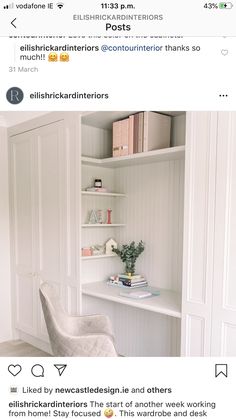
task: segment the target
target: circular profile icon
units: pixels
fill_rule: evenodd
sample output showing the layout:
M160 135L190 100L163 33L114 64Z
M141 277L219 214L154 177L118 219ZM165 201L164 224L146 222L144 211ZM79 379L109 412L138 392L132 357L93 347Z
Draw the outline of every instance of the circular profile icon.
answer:
M23 92L20 88L16 87L12 87L7 91L6 95L6 99L7 97L8 102L14 105L16 105L21 103L24 97L24 93Z

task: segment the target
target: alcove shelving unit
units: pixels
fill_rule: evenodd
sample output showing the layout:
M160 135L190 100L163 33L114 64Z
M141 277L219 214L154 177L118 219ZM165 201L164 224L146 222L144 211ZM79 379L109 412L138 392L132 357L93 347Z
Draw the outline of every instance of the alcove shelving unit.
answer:
M82 180L81 239L82 247L97 244L104 244L111 236L120 244L141 240L145 241L145 250L137 261L136 270L147 278L150 286L160 290L160 295L141 300L135 300L120 296L120 287L106 285L106 280L110 275L121 272L123 268L119 258L105 255L81 257L82 300L84 313L103 312L109 314L114 325L119 353L126 356L179 356L181 305L182 255L183 215L185 136L185 112L165 113L172 116L171 147L164 149L112 158L112 122L128 117L132 112L95 112L84 115L81 121L82 154L81 159ZM87 224L86 217L90 209L101 209L104 214L107 208L112 208L112 224ZM104 186L111 192L102 193L86 191L86 188L92 186L95 178L101 178Z

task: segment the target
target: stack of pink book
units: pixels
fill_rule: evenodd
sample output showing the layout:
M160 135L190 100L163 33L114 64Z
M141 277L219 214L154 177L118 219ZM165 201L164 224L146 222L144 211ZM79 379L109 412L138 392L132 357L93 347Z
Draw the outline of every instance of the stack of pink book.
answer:
M164 148L170 147L171 117L161 114L153 112L139 112L139 113L132 115L125 119L113 123L113 157L117 157Z

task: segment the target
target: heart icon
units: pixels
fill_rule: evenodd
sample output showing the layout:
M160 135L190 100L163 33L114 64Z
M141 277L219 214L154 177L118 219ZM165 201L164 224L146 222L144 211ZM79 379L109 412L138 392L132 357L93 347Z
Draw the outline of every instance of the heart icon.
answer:
M221 52L221 54L225 56L228 55L229 51L226 49L222 49Z
M19 364L14 365L12 364L8 366L8 371L14 376L16 376L21 372L22 368Z

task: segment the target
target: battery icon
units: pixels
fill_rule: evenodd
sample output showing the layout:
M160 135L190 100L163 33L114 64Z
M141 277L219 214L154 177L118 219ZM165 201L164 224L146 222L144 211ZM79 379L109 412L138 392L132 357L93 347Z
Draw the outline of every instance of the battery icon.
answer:
M233 6L234 5L230 2L222 2L220 3L219 4L219 9L231 9Z

